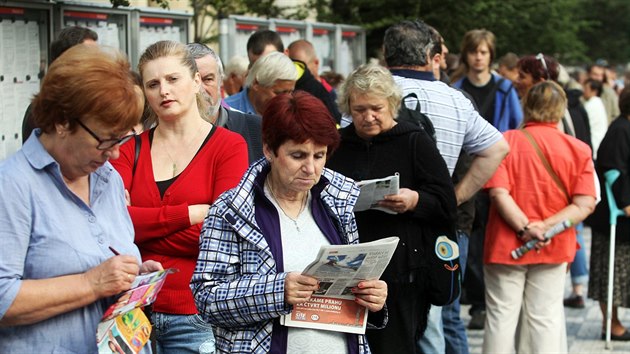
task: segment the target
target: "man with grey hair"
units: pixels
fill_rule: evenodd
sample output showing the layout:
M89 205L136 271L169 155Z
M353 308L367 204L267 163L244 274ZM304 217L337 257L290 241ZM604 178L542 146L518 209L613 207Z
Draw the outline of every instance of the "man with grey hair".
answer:
M297 70L291 59L282 53L278 52L272 52L261 57L256 61L249 71L245 84L245 89L237 94L226 98L225 101L231 107L246 113L262 115L269 101L277 95L284 93L290 93L294 90L296 81L298 76Z
M228 61L225 67L223 86L224 92L229 96L233 95L241 91L243 87L247 75L248 69L248 59L243 56L236 55Z
M339 123L341 119L341 115L334 100L321 82L316 79L302 59L299 60L291 55L290 50L285 51L281 38L277 32L266 30L254 32L247 42L247 49L250 60L250 66L253 66L257 59L267 54L275 51L287 54L295 64L298 73L295 85L295 90L302 90L307 92L319 99L324 103L336 122Z
M461 92L435 79L433 72L433 64L430 58L430 51L434 44L430 27L421 21L403 21L390 27L385 34L383 47L386 64L390 69L396 82L403 90L403 94L415 93L419 101L411 100L405 101L409 108L414 108L418 103L421 111L432 121L436 132L437 146L452 175L462 149L474 158L468 171L455 186L458 205L472 197L494 173L509 150L509 146L497 129L480 116L471 102ZM435 308L431 313L429 326L441 330L441 308ZM442 335L442 348L420 348L424 352L444 351Z
M192 43L187 45L189 51L195 60L201 79L203 96L209 104L209 109L207 113L208 119L214 124L240 134L244 138L247 143L249 160L250 164L263 156L262 149L261 126L261 118L255 115L239 112L222 106L221 101L221 86L223 78L223 68L221 60L213 50L203 44L196 43Z

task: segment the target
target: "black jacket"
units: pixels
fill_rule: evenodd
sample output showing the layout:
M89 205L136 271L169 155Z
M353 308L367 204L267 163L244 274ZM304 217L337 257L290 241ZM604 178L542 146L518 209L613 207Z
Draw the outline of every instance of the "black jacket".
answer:
M618 117L610 125L605 136L600 145L598 152L596 164L596 170L601 187L601 202L597 204L594 213L587 218L586 223L592 227L595 231L607 235L610 233L609 206L605 186L604 172L612 169L616 169L621 172L619 177L612 186L612 191L618 208L623 208L630 205L630 120L623 117ZM617 217L616 238L616 243L630 244L630 218L626 217Z
M250 164L258 160L263 156L262 145L261 117L256 115L248 114L229 109L226 109L227 113L227 121L224 127L241 135L246 141L248 148L248 158Z
M566 89L565 91L568 103L568 110L572 119L575 131L575 137L589 145L592 149L590 126L588 115L580 100L582 93L582 91L575 89Z
M400 178L400 188L408 188L419 192L419 201L414 211L398 215L388 214L380 211L370 210L355 213L359 230L361 242L368 242L394 235L400 237L403 244L399 248L416 243L426 227L441 227L454 223L456 212L456 201L453 186L445 163L433 142L420 128L406 122L399 122L396 126L368 141L364 140L357 135L353 124L341 130L342 141L340 146L327 163L327 167L356 180L365 180L386 177L399 172ZM421 256L414 255L414 250L406 250L405 255L400 254L398 259L393 259L388 268L390 276L408 276L408 272L423 266L420 262ZM415 249L421 252L433 252L433 247L429 250L418 244Z
M366 242L397 235L400 240L394 255L382 278L389 286L387 303L390 321L385 329L376 331L367 330L368 340L374 353L414 353L416 339L425 330L428 312L431 303L444 305L453 301L459 294L459 259L441 260L438 255L438 237L444 235L450 239L451 244L455 243L454 232L456 201L453 186L445 163L429 136L417 126L406 122L400 122L391 129L374 137L368 142L357 135L353 124L341 130L342 141L339 148L327 163L328 167L356 180L362 180L386 177L399 172L400 178L400 188L408 188L419 192L419 202L414 210L395 215L373 210L355 212L360 242Z
M298 60L292 59L296 64L301 66L303 70L303 75L296 81L295 90L300 90L305 91L321 100L326 106L334 119L336 123L340 123L341 118L341 114L338 109L337 105L328 91L324 87L309 71L304 62Z

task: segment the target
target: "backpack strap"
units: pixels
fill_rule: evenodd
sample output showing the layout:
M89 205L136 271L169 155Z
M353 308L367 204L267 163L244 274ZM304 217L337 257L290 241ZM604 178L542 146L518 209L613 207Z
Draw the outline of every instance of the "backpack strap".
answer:
M428 116L421 112L421 107L419 99L415 92L411 92L402 98L401 103L401 108L399 109L399 113L405 110L415 112L415 115L412 113L410 117L403 117L404 119L416 124L420 126L430 137L434 142L437 142L436 134L434 126L432 122ZM409 98L414 98L417 104L415 109L410 109L406 107L405 102Z
M405 104L405 101L409 98L413 98L415 99L417 104L414 110L420 112L420 102L415 92L411 92L402 98L402 104Z

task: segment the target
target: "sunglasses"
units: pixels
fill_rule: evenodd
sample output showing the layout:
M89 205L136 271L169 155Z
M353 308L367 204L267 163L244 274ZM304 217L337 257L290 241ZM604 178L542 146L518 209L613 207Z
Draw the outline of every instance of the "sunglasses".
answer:
M99 150L107 150L117 145L121 145L128 141L136 135L135 131L131 131L133 133L120 138L106 139L102 139L79 120L76 122L100 143L95 147Z
M535 58L540 61L544 69L545 75L545 79L548 80L550 79L550 75L548 69L543 53L538 53Z

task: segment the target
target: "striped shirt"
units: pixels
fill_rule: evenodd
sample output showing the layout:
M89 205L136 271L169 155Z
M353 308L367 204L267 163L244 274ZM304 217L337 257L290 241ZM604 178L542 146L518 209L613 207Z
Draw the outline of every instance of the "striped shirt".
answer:
M436 131L437 147L445 161L450 174L452 175L462 148L469 154L474 155L492 146L503 138L500 132L484 119L475 109L472 103L459 91L439 81L435 80L432 73L409 70L391 70L394 80L403 91L403 97L413 92L417 95L420 105L420 109L432 122ZM411 109L415 108L417 103L414 99L406 99L405 104Z

